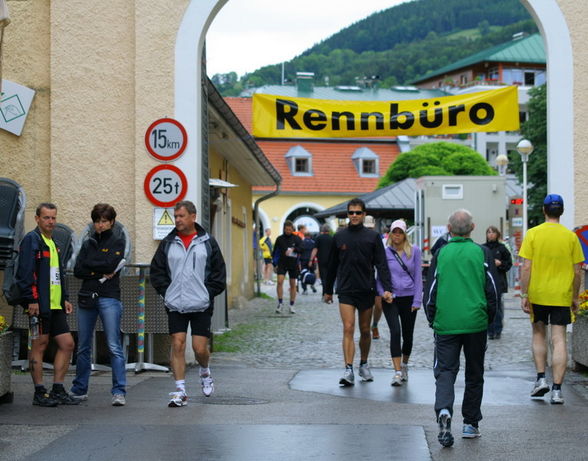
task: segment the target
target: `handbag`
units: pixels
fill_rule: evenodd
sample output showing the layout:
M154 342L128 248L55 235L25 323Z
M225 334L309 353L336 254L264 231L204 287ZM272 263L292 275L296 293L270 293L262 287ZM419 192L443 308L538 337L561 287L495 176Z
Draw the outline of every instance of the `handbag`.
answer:
M80 290L78 293L78 307L82 309L96 309L99 296L99 293L88 290Z

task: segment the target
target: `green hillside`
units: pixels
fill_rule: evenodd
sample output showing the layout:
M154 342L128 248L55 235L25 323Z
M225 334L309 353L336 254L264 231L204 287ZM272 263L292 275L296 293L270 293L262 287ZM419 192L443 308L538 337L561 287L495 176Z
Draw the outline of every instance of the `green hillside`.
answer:
M510 40L513 34L520 32L535 33L537 28L530 16L518 0L414 0L374 14L349 26L314 46L285 64L286 82L293 82L297 71L314 72L317 85L354 85L364 77L378 76L379 85L385 87L407 83L426 73L484 49ZM245 88L271 84L280 84L282 67L280 63L263 67L240 78L234 73L216 75L211 78L224 96L237 95Z

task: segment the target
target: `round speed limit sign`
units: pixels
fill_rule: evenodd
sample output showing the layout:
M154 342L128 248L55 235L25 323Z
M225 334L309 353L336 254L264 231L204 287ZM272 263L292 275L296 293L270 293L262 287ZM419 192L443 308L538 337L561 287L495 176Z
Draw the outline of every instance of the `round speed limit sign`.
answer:
M145 144L148 151L152 156L158 160L166 162L174 160L181 156L186 148L187 142L187 132L181 123L171 118L162 118L152 123L147 130L145 134Z
M147 175L144 182L144 190L147 197L154 205L161 207L170 207L174 205L185 197L187 190L187 179L183 172L178 168L173 165L165 164L154 167Z

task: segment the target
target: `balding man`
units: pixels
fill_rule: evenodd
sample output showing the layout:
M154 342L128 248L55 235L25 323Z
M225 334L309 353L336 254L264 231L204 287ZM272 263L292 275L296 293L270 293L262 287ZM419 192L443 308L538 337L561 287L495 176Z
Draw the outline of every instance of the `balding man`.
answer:
M435 333L435 349L434 372L436 383L435 410L439 427L438 441L445 447L452 446L454 441L451 429L454 399L454 384L459 370L461 349L463 348L465 357L465 391L462 405L463 425L462 438L476 438L480 436L478 424L482 418L481 407L484 380L483 376L488 324L494 319L497 302L496 278L494 260L489 250L473 242L469 236L475 227L470 212L462 209L454 212L449 218L448 230L453 238L435 254L431 264L424 303L428 320Z

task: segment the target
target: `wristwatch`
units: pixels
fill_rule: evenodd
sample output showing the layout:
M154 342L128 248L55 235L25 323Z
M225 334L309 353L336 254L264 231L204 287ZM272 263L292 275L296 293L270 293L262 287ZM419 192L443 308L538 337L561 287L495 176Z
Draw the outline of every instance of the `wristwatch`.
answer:
M528 293L521 293L520 296L522 298L528 298Z

